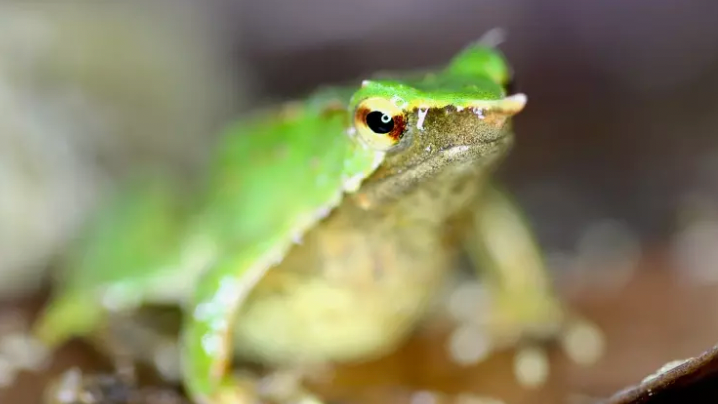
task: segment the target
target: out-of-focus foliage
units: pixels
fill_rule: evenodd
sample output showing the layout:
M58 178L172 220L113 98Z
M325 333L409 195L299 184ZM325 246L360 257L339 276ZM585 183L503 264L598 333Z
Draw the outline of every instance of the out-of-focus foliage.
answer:
M0 296L15 295L35 286L48 261L61 247L107 188L138 164L169 164L192 167L201 162L206 144L228 116L241 106L248 90L243 68L227 61L226 44L213 29L207 10L183 1L175 2L177 7L165 7L162 2L137 7L134 3L70 1L66 2L0 2Z

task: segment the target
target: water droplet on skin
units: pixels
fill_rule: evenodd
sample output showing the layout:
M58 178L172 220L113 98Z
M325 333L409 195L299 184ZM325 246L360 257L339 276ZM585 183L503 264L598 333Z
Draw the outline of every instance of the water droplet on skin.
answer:
M215 300L219 305L224 306L228 306L232 305L238 293L238 289L241 289L241 285L234 277L228 276L221 279L219 288L215 294Z
M193 316L196 320L201 321L205 321L213 316L213 305L207 302L197 305L194 311Z
M301 245L303 240L302 237L302 233L295 233L292 237L293 243L299 245Z
M343 188L345 191L350 193L358 190L365 176L362 172L358 174L344 180Z
M316 212L316 216L318 219L322 219L327 217L331 211L331 209L327 207L320 207Z
M202 349L210 356L216 356L220 354L221 346L221 339L219 336L211 334L213 335L204 335L201 340Z

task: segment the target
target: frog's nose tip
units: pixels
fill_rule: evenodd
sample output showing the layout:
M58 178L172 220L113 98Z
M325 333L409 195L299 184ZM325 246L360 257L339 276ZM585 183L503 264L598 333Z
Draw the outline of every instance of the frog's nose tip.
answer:
M502 109L506 110L510 115L515 115L523 110L528 100L526 95L522 93L518 93L506 97L501 101Z
M489 105L483 104L488 110L497 113L506 117L514 116L523 110L527 102L527 96L522 93L517 93L498 100L488 102ZM479 105L475 105L475 107L479 107Z
M477 44L488 47L492 48L496 48L507 40L508 32L506 28L500 27L494 27L483 34L476 42Z

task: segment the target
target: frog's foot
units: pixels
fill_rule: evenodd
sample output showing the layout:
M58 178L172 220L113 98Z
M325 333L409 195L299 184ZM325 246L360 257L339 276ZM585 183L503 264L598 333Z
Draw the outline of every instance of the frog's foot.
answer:
M575 363L581 365L591 365L600 359L604 350L604 338L600 329L588 321L569 311L560 303L552 298L542 298L527 296L500 295L492 296L478 283L464 285L455 291L449 301L448 311L459 324L450 336L448 343L449 352L454 362L466 366L478 364L494 352L513 347L516 352L514 359L514 373L518 382L525 387L538 387L544 384L549 375L549 360L547 343L558 342L564 353Z
M165 382L180 383L182 380L177 333L179 317L173 312L160 309L144 309L128 315L113 314L103 330L95 338L95 344L118 365L118 369L129 369L125 374L130 374L133 370L131 363L142 363L153 368ZM323 372L313 372L315 368L302 367L295 370L277 371L261 377L239 370L233 375L227 378L215 395L204 400L200 399L198 403L221 404L256 404L260 403L283 404L321 404L321 401L304 389L301 383L305 376L309 374L317 375ZM123 381L131 378L124 377Z
M173 312L160 309L148 309L129 314L111 313L109 319L99 331L92 335L92 344L113 361L119 369L132 369L134 364L140 363L148 366L152 369L166 382L177 383L181 382L181 374L177 333L179 317Z
M227 378L213 397L201 398L197 401L202 403L221 404L323 404L323 401L302 386L303 374L293 371L276 371L260 378L247 372L239 371Z
M134 378L120 373L84 373L75 367L66 371L57 379L53 381L44 393L44 404L190 404L188 400L182 397L179 392L169 388L155 387L141 387L136 384Z
M57 379L52 381L44 393L44 403L49 404L119 404L130 403L137 393L134 384L134 380L125 380L121 375L107 374L85 374L77 368L73 368L66 371Z
M32 372L40 372L48 368L54 353L49 349L36 338L32 334L29 328L28 319L20 313L9 312L0 316L0 389L12 385L18 375L23 371Z

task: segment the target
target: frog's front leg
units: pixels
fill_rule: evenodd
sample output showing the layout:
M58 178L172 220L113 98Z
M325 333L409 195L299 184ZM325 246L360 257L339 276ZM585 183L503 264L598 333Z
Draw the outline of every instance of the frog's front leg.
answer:
M243 248L241 252L216 262L203 277L198 285L194 298L187 308L181 337L180 354L183 382L188 393L197 404L229 404L252 403L265 399L281 403L287 402L298 403L321 403L314 397L305 391L296 382L293 389L281 388L273 389L272 383L263 383L251 377L230 374L231 361L233 357L232 330L238 313L250 292L270 267L278 263L283 254L282 247L269 248L258 244L253 247Z
M599 357L603 348L603 338L598 329L567 309L554 292L549 274L540 251L525 218L507 195L494 185L489 185L482 195L480 208L471 213L472 226L464 240L467 252L477 270L481 271L481 279L487 303L486 309L477 315L471 313L451 337L455 353L467 335L481 334L487 341L491 351L518 344L518 350L515 360L515 372L518 379L525 385L541 384L549 372L546 352L538 344L541 340L558 339L569 357L577 363L591 363Z

